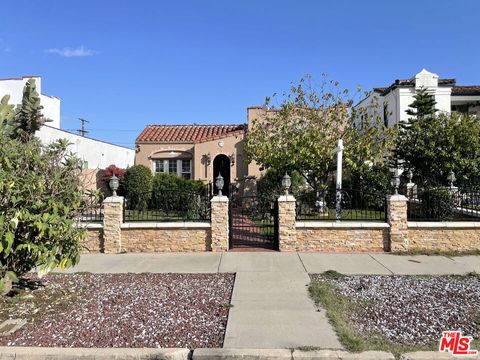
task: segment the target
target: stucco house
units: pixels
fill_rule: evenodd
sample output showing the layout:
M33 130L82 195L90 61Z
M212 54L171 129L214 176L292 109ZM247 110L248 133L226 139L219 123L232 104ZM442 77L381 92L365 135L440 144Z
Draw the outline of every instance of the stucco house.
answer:
M434 96L437 103L436 106L439 111L449 113L453 111L480 116L480 85L456 85L456 79L446 78L441 78L436 74L423 69L423 70L411 78L402 80L395 80L390 86L374 88L370 95L358 103L355 108L366 108L369 115L376 115L380 116L386 126L391 126L402 121L407 121L409 116L405 113L414 100L414 96L417 90L421 88L426 88L429 93Z
M214 182L214 178L221 174L225 181L224 189L228 189L230 183L246 179L259 177L262 173L260 167L254 163L247 163L244 149L245 133L255 120L264 116L269 111L263 107L248 107L247 112L247 124L209 125L148 125L136 139L136 147L135 164L142 164L151 169L153 173L174 173L185 178L201 180L205 182Z

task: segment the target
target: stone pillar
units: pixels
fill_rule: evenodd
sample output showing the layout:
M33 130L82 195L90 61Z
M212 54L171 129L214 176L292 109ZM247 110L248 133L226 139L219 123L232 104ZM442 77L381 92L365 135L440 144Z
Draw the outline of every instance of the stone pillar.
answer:
M117 253L121 252L121 227L123 220L123 212L124 198L119 196L112 196L105 199L103 202L104 209L103 228L104 253Z
M392 195L387 197L387 220L390 226L390 252L400 252L408 250L408 233L407 210L407 198L402 195Z
M224 196L214 196L211 200L211 250L215 252L226 251L229 249L229 201L228 197Z
M278 198L278 225L279 247L279 251L296 251L297 247L296 236L296 200L293 195L283 195Z

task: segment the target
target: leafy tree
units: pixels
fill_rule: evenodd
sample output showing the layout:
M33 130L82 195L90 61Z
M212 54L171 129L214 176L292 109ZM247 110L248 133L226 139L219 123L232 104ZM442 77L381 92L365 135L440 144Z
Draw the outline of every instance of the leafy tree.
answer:
M11 136L15 129L15 106L8 104L10 97L9 95L5 95L0 102L0 125L5 133Z
M393 148L396 128L386 129L378 114L369 114L367 110L352 108L353 101L347 90L339 91L338 82L329 81L325 78L317 90L312 84L311 77L307 76L297 85L292 86L289 92L284 93L279 105L267 111L265 117L254 122L246 137L246 151L249 161L255 161L266 169L293 169L303 176L309 185L316 191L325 187L329 176L336 168L332 149L336 147L338 140L343 139L345 147L344 154L344 165L348 170L355 171L365 166L366 161L379 162L385 161ZM270 105L271 99L267 97L266 106Z
M398 158L403 159L403 166L406 171L412 170L414 177L414 182L423 186L429 186L448 185L447 177L450 170L454 172L457 180L456 185L460 187L480 187L480 119L470 116L451 113L453 114L443 114L426 118L420 118L413 122L405 133L399 140L396 152Z
M26 84L23 91L22 103L17 108L16 112L14 136L21 139L24 141L28 141L34 136L35 132L39 130L42 125L51 120L47 119L42 115L41 111L43 107L40 103L39 95L36 89L35 79L29 79Z
M40 274L45 273L56 267L64 268L75 264L79 261L80 242L86 232L74 225L83 205L80 175L80 160L67 152L68 143L63 139L46 146L40 144L38 139L32 137L28 143L11 138L5 128L1 126L0 131L0 286L5 292L13 280L38 266Z
M146 209L151 197L152 187L152 173L150 169L143 165L135 165L129 168L128 168L123 177L122 182L125 190L129 208L136 210L144 210Z

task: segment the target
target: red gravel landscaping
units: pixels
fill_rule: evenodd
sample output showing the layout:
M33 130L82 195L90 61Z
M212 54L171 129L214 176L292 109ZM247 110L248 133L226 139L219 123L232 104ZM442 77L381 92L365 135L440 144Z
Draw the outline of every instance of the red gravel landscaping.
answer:
M95 274L51 275L42 278L41 283L34 283L38 278L30 278L30 285L35 285L36 289L16 289L16 296L0 298L0 323L9 318L25 318L29 323L12 335L0 338L0 345L21 346L67 347L186 347L191 348L222 347L227 322L229 307L234 281L234 274L151 274Z

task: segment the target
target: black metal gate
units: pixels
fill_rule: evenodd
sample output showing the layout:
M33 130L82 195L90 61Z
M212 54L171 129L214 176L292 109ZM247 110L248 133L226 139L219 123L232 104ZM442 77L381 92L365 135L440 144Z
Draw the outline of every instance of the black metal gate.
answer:
M278 250L278 207L277 202L257 195L240 195L233 192L230 197L229 210L229 245L230 249L240 249L257 248L273 250Z

